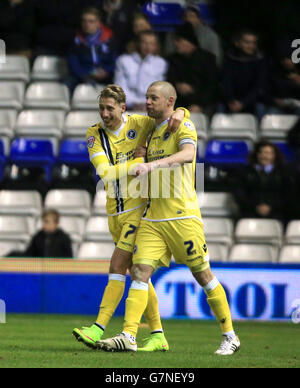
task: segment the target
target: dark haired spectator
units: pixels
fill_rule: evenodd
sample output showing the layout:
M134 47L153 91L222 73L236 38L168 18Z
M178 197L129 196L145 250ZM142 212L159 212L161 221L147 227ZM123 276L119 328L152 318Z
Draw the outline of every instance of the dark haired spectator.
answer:
M53 209L48 209L43 212L42 219L43 225L41 230L34 235L27 249L23 252L10 252L9 256L39 258L71 258L73 257L71 240L68 234L59 228L59 213Z
M244 218L274 218L284 221L286 218L286 205L288 196L292 181L287 171L282 153L277 146L267 141L261 141L255 145L253 152L250 156L248 165L242 168L238 176L235 193L235 197L240 209L240 216Z
M132 18L136 12L140 11L140 7L137 0L103 0L102 11L103 17L103 21L114 33L114 39L116 47L118 53L125 53L127 43L130 39Z
M66 0L53 0L49 1L39 0L35 2L35 8L37 25L37 29L35 41L35 55L65 55L73 40L75 35L80 12L81 7L80 0L64 1Z
M157 54L159 50L159 40L157 34L152 31L145 31L140 34L138 41L138 51L134 53L121 55L116 62L116 67L114 83L122 87L126 95L127 107L134 110L145 110L145 95L149 85L158 80L165 80L168 65L166 61Z
M177 104L180 106L186 106L191 112L203 112L209 114L213 112L216 103L218 84L218 74L215 56L207 51L199 48L198 40L195 34L193 26L188 22L177 28L175 32L175 41L176 53L168 57L169 67L167 78L168 81L175 85L178 95Z
M139 35L143 32L148 31L152 31L152 27L150 22L147 16L141 12L138 12L134 14L133 15L131 23L131 28L130 37L128 41L126 43L126 52L130 54L137 51L138 49L138 43Z
M112 31L101 22L100 13L96 8L86 8L81 15L81 31L76 35L74 43L67 57L69 69L69 76L65 82L72 93L74 89L79 83L105 83L110 82L113 74L115 62L115 52L112 40Z
M270 81L268 97L268 101L271 106L267 113L274 114L300 114L300 64L293 63L292 58L292 53L294 49L292 46L292 40L282 40L277 46L275 57L270 70Z
M264 56L260 52L258 48L258 35L254 32L250 30L241 30L234 38L234 46L225 56L222 74L221 88L222 90L222 102L219 106L218 111L226 113L240 113L245 112L255 114L260 120L265 113L265 106L263 103L263 98L266 86L266 64Z
M0 37L5 41L7 53L12 54L24 55L28 58L30 58L33 38L35 26L34 7L32 0L3 0L0 5Z
M184 23L188 22L194 27L194 31L196 36L198 40L199 47L213 54L216 58L217 65L221 66L223 58L223 52L220 39L216 32L209 26L205 22L201 17L201 14L198 5L188 5L185 10L182 19ZM164 51L167 56L175 51L173 40L174 40L174 32L167 33L165 44L165 49Z

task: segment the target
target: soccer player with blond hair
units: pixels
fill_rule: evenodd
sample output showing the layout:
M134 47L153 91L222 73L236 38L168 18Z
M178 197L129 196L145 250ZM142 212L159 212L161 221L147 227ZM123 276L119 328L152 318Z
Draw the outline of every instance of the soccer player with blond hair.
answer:
M87 132L87 145L91 161L105 185L107 196L106 208L108 216L108 225L114 242L116 246L111 259L109 271L109 280L103 295L99 313L96 321L91 327L75 328L72 333L78 340L95 349L96 342L100 340L124 293L126 274L132 265L132 255L135 244L136 233L143 213L147 204L147 199L140 196L130 196L127 190L135 176L128 175L131 168L144 161L143 158L134 158L134 153L137 148L145 145L148 137L154 129L155 120L150 117L135 114L129 115L125 114L126 106L126 97L122 88L113 84L108 86L100 93L99 110L102 121L89 128ZM150 280L148 290L148 301L143 312L151 331L150 342L151 350L168 350L169 346L163 332L158 306L157 296ZM177 130L185 115L189 116L189 112L183 108L178 108L175 112L171 112L168 126L170 130Z
M123 332L115 337L104 340L100 340L97 344L101 349L109 351L137 351L136 336L141 317L148 303L149 287L149 280L156 269L160 266L169 266L172 254L177 262L186 264L190 269L195 279L204 290L207 296L207 301L220 324L223 337L216 354L223 355L231 355L239 349L240 342L234 331L229 307L224 289L212 272L209 262L209 255L205 240L202 221L195 188L195 174L197 139L197 133L194 125L189 119L184 119L176 133L170 133L168 126L168 120L173 111L176 98L176 91L171 84L164 82L155 82L149 87L146 97L146 104L148 115L155 119L156 127L148 143L147 150L147 163L142 163L137 166L133 167L133 174L142 178L149 176L149 202L138 229L133 257L132 282L127 299ZM166 182L164 171L174 169L174 177L179 172L182 180L175 185L175 180L168 180L170 196L167 198L162 194L165 188ZM184 187L188 187L188 190L180 190ZM155 187L154 181L160 187Z

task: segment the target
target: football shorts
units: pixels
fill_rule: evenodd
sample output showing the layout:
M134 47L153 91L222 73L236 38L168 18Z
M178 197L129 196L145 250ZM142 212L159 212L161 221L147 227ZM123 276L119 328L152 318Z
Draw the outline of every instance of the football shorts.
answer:
M142 206L137 209L118 215L108 217L108 226L114 242L117 247L128 252L132 253L135 245L136 234L143 214L146 206Z
M185 264L190 268L193 273L201 272L209 267L209 255L205 240L203 229L203 223L197 218L188 218L169 221L154 222L142 220L139 227L136 238L135 247L133 253L133 264L146 264L152 266L155 270L160 266L168 267L173 255L177 264Z

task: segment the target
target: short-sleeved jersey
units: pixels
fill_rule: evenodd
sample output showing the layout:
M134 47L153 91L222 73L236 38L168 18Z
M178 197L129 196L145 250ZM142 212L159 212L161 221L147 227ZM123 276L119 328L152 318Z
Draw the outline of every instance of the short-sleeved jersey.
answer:
M154 170L150 175L149 180L149 201L143 219L150 221L162 221L189 218L201 218L195 187L196 152L192 163L187 163L182 166L175 166L171 168L162 168ZM184 119L176 133L170 133L167 128L167 120L160 124L154 131L148 143L147 154L147 160L149 162L168 157L180 151L182 145L187 144L193 144L197 150L197 134L194 124L189 119Z
M147 198L135 198L128 196L128 187L134 176L128 176L128 170L133 164L143 162L143 158L134 159L134 150L139 146L145 145L150 133L153 131L155 124L154 120L150 117L133 114L134 115L128 115L123 114L124 124L116 131L111 131L103 127L101 123L96 124L87 130L87 143L90 159L99 174L100 178L105 182L105 188L107 192L107 200L106 207L108 215L116 215L133 210L147 203Z

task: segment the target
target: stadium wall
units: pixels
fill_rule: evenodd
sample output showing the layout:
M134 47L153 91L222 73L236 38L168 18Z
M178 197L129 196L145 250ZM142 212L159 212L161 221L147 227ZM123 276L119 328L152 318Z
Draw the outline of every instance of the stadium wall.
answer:
M95 316L98 312L99 303L107 282L107 276L108 262L105 264L94 261L83 262L67 260L0 260L0 299L5 301L7 313L45 313L68 314L90 314ZM215 274L222 283L227 293L232 312L233 320L290 320L297 301L300 307L300 265L260 264L236 264L212 263L212 267ZM152 277L158 296L162 318L193 319L214 319L206 301L206 296L189 271L185 266L172 264L169 269L162 268ZM124 315L125 300L124 296L117 310L115 315ZM130 284L130 280L127 276L125 296Z

